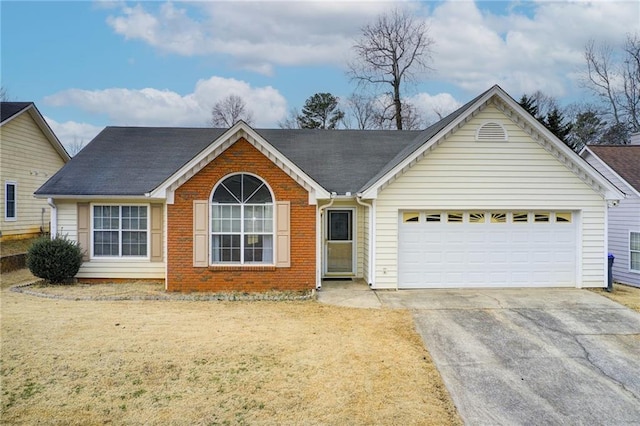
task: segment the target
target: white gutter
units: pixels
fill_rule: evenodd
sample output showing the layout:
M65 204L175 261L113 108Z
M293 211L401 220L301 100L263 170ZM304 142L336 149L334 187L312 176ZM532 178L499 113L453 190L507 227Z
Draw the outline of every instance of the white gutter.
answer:
M332 206L338 193L332 192L330 195L330 202L323 206L318 207L318 214L316 220L316 271L317 269L316 278L316 289L320 290L322 286L322 257L323 249L322 242L323 238L322 231L322 219L323 211L327 208Z
M51 208L50 218L51 222L50 228L51 239L56 238L57 234L57 207L54 202L53 198L47 198L47 202L48 204Z
M361 200L362 194L358 193L356 196L356 202L359 204L368 208L368 216L369 214L368 223L368 240L369 244L368 251L368 285L372 288L374 280L373 269L373 241L374 237L373 232L373 201L370 205Z

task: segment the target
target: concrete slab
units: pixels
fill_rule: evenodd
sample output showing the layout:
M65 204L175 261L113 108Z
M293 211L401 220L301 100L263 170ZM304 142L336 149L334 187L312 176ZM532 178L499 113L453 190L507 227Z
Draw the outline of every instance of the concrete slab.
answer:
M378 297L376 292L371 290L365 282L360 280L342 280L338 281L323 281L322 287L317 293L317 300L321 303L347 307L379 309L383 306Z
M385 306L412 308L417 329L423 338L464 421L469 424L640 424L640 315L597 294L584 290L506 290L405 291L378 295Z

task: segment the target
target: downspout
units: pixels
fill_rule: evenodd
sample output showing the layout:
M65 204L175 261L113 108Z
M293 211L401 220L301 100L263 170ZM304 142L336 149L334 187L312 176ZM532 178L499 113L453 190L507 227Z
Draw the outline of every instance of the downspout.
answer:
M331 192L330 197L330 201L329 203L318 208L318 215L316 223L316 237L317 267L316 286L316 290L320 290L322 286L321 282L322 270L322 241L323 237L322 232L322 219L323 211L327 208L331 207L333 204L337 195L337 192Z
M54 202L53 198L47 198L47 202L51 209L50 217L51 221L50 237L53 238L51 239L56 238L57 234L57 207Z
M356 196L356 202L360 205L364 206L368 208L368 241L369 245L368 250L368 285L372 288L373 280L373 271L372 267L373 255L373 251L372 249L374 236L372 231L373 229L373 203L366 203L361 199L363 194L359 193Z

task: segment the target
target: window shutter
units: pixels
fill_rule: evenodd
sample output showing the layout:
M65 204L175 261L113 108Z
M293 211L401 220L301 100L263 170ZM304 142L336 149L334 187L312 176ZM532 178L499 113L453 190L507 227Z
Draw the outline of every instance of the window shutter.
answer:
M150 219L151 223L150 254L150 260L153 262L163 262L163 204L151 204L151 208Z
M290 267L290 201L281 201L276 203L276 267Z
M209 266L208 255L208 201L203 201L193 200L193 267L205 267Z
M89 203L77 203L77 241L83 251L83 256L82 260L86 262L90 260L90 207Z

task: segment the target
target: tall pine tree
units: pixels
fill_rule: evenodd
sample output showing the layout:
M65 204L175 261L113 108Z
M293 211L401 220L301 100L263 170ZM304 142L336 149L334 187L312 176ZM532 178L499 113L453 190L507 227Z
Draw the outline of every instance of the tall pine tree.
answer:
M344 119L344 112L338 108L339 98L336 97L329 93L317 93L306 100L305 104L302 109L302 113L296 117L301 128L314 129L335 129L340 120Z

